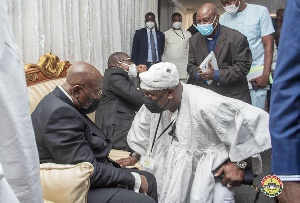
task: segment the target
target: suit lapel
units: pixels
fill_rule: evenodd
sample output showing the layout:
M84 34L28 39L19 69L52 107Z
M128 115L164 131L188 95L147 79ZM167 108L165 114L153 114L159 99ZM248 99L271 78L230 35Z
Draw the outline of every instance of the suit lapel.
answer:
M82 114L78 111L85 119L89 126L93 134L97 135L101 137L105 140L107 140L107 139L106 135L102 132L102 130L97 127L94 122L89 119L88 116ZM53 91L53 92L59 99L73 107L77 110L74 104L62 91L59 87L56 87Z
M200 63L205 59L208 54L208 52L207 43L205 37L200 34L199 33L200 38L199 36L197 43L197 48L201 49L202 50L197 52L200 53L204 54L201 57L201 55L197 57L200 57Z
M217 62L219 58L221 53L226 41L226 33L224 31L222 26L220 24L220 34L217 40L214 52L215 55L217 60Z

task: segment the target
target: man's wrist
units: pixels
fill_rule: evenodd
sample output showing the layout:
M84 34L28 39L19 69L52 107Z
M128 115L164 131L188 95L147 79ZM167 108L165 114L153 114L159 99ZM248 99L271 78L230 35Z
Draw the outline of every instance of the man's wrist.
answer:
M137 160L138 162L140 160L141 156L140 154L134 151L132 152L131 152L129 156L131 157L135 157Z

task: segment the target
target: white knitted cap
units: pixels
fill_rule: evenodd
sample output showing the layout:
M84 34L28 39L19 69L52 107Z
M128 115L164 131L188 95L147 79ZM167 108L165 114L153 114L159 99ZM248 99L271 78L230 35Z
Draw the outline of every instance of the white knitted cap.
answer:
M148 71L139 74L141 81L140 88L146 90L160 90L169 88L177 86L179 83L179 73L175 65L171 63L167 62L162 62L152 65Z

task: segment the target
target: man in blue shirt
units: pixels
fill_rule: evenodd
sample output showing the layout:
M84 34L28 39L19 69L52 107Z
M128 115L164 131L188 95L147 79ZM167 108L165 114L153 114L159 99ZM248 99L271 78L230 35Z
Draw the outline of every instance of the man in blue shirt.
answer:
M270 71L271 67L273 52L273 45L274 41L272 33L274 33L274 30L270 16L267 8L259 5L250 4L246 4L243 0L220 0L226 12L220 18L220 24L237 30L246 36L252 53L253 61L251 67L250 73L248 76L252 104L264 110L268 87Z
M251 103L250 95L246 76L249 72L252 60L251 52L246 37L235 30L226 27L219 24L219 16L215 5L210 3L201 5L197 12L197 28L199 32L191 37L189 41L189 53L187 70L189 75L188 83L200 86L216 92L222 95L241 100L248 103ZM214 70L211 66L208 71L202 72L199 66L212 50L215 54L219 70ZM209 84L206 82L213 79L213 82Z

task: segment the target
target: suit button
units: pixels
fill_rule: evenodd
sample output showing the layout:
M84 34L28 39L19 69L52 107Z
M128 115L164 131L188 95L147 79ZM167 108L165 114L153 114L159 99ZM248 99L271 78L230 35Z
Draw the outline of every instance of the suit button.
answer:
M103 143L104 147L107 147L107 142L105 142Z

